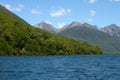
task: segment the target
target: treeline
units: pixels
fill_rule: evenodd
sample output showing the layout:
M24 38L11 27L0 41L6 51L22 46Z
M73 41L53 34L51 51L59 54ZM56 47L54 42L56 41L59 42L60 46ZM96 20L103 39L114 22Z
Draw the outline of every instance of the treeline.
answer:
M19 55L63 55L80 54L101 54L102 52L102 50L97 46L92 45L86 42L78 41L77 41L70 39L62 37L59 36L45 31L37 28L35 28L31 26L24 21L20 18L15 15L6 9L4 7L0 6L0 55L12 55L10 56Z
M56 36L58 35L51 34L47 32L41 30L37 30L40 32L36 32L33 28L33 31L32 29L30 33L29 31L27 36L24 32L19 33L18 31L11 32L7 31L0 35L0 55L63 55L80 54L98 54L102 53L101 49L97 46L94 46L87 43L88 42L76 41L74 40L61 37Z

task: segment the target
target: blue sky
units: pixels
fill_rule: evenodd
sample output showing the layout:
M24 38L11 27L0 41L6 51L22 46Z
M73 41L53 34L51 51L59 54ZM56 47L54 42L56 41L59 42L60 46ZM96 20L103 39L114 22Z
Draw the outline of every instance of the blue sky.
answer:
M114 24L118 24L116 25L120 26L120 0L0 0L0 4L4 5L5 7L22 18L26 21L32 25L34 25L36 24L44 21L51 24L57 28L61 28L63 26L67 24L69 24L73 21L77 21L81 23L87 22L88 23L93 25L97 25L99 27L103 27L107 25Z

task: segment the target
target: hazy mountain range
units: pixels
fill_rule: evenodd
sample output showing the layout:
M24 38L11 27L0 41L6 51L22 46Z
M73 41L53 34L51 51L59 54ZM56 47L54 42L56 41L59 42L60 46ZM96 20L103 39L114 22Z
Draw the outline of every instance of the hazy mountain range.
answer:
M120 26L115 25L117 24L113 24L103 27L105 28L100 28L95 25L91 25L87 23L84 23L82 24L78 22L72 22L71 24L61 27L63 28L57 29L53 26L50 24L43 22L40 23L34 26L40 28L47 31L55 33L58 33L65 30L66 29L68 29L76 27L82 27L82 26L90 28L96 30L98 30L107 34L111 36L120 38Z
M98 45L103 49L104 53L120 53L119 50L120 52L120 27L115 24L113 24L103 27L105 28L100 28L95 25L91 25L87 23L84 23L82 24L78 22L72 22L71 24L67 25L60 29L56 29L51 25L44 22L44 25L45 26L42 25L42 28L41 27L41 26L35 26L40 28L50 32L55 32L57 34L67 37L79 40L83 40L89 42L89 43ZM36 25L39 25L43 24L43 22L38 24ZM46 29L46 27L48 28L49 26L49 30Z

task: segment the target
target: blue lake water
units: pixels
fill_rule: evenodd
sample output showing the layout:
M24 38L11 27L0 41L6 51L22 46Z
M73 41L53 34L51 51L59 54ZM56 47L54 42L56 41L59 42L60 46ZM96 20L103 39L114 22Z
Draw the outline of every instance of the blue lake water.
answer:
M108 54L110 55L80 55L62 56L5 56L7 57L1 56L0 59L0 80L120 80L120 55L112 55Z

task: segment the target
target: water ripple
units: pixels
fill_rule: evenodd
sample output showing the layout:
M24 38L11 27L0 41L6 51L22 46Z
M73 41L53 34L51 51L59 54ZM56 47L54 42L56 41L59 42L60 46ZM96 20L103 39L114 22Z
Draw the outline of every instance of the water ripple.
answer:
M120 80L120 62L119 64L120 59L120 55L74 55L70 56L33 56L27 57L29 56L17 57L0 57L0 80Z

